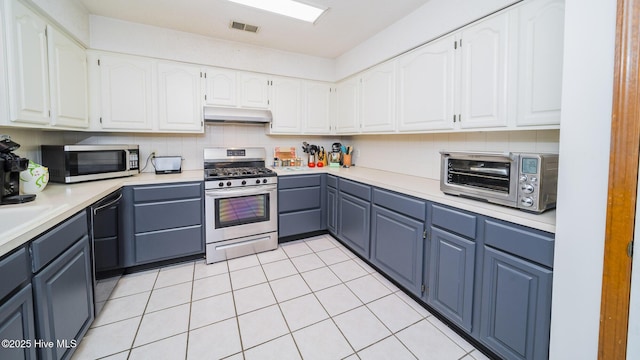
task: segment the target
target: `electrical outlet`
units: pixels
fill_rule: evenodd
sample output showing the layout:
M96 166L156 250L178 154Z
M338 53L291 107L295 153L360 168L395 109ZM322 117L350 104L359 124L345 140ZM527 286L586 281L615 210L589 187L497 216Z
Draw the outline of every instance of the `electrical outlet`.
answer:
M360 157L360 150L358 149L356 149L354 153L355 157Z
M158 154L157 150L153 149L150 152L150 156L154 157L158 156Z

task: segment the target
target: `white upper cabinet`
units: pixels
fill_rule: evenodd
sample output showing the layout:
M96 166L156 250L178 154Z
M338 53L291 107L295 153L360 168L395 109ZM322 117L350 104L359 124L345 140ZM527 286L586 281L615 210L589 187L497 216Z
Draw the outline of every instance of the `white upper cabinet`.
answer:
M298 79L274 77L270 84L271 96L271 109L273 118L270 127L270 133L274 134L279 133L287 133L296 134L301 132L301 123L302 111L301 106L302 82Z
M199 132L203 131L202 100L202 85L201 68L198 66L176 63L162 62L158 64L158 94L159 98L158 105L158 128L160 131L191 132Z
M49 26L48 30L50 92L51 96L51 125L72 128L87 128L89 124L88 91L88 75L86 51L54 28Z
M240 100L239 104L241 107L265 109L269 108L269 89L270 79L268 76L256 73L240 72L238 77L240 86Z
M208 105L234 107L238 105L237 94L237 71L233 70L214 68L208 68L205 73L205 104Z
M398 62L398 131L409 131L453 129L454 97L456 92L455 83L455 59L454 36L448 36L426 45L401 57Z
M361 77L360 102L361 109L359 114L360 118L362 132L387 132L395 130L396 118L396 96L395 61L388 61L363 73Z
M120 55L101 54L98 61L99 83L100 94L99 99L99 116L102 129L111 130L151 130L154 117L155 97L153 80L153 60L144 58Z
M304 120L302 131L309 134L329 134L332 130L332 123L333 115L332 113L335 90L330 83L307 81L304 86L303 105Z
M360 131L359 112L359 90L360 78L356 76L345 80L337 84L336 101L336 133L355 133Z
M509 100L508 82L509 68L514 65L508 59L509 51L508 47L509 13L505 12L462 29L460 43L459 41L461 67L460 72L460 101L458 114L461 128L473 128L506 126L508 121L507 105Z
M6 0L5 5L8 14L13 14L7 25L8 41L13 43L8 47L9 61L9 88L11 121L45 125L50 123L49 112L50 108L47 41L46 29L48 24L32 11L17 1Z
M564 0L539 0L532 2L527 2L518 9L519 19L518 56L519 60L518 75L518 104L517 125L559 125L560 121L561 95L562 88L564 13Z
M43 128L55 127L76 129L88 127L88 96L87 65L85 49L52 26L37 14L18 1L4 1L6 43L9 108L10 122L5 121L6 125L27 126L37 126Z

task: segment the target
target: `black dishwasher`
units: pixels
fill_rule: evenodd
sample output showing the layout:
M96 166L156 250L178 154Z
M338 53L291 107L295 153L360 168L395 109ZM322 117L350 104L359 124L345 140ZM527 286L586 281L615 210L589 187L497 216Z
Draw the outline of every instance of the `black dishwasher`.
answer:
M90 208L90 222L93 250L94 289L95 315L97 316L117 284L124 271L123 262L123 250L121 230L121 218L122 214L121 207L122 191L119 190L114 192L95 203Z

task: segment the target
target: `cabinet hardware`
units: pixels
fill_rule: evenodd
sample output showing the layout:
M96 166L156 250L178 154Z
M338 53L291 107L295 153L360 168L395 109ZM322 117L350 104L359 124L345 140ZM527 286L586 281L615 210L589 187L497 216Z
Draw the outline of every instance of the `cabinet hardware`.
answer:
M462 47L462 39L460 39L459 42L459 47Z
M102 117L101 118L100 116L99 121L102 125Z
M461 114L458 114L458 122L461 122L462 118L461 120Z
M101 65L100 60L100 59L97 60L98 66L100 66Z
M453 121L455 124L456 120L456 116L454 113L453 117Z
M633 257L633 253L634 241L632 241L628 243L627 248L627 255L631 258Z
M204 98L205 102L207 100L207 96L205 93Z
M423 283L421 286L421 293L423 293L423 295L426 291L426 287Z
M454 41L454 49L457 49L457 41Z
M423 230L423 239L426 239L427 237L427 230L425 230L427 229Z

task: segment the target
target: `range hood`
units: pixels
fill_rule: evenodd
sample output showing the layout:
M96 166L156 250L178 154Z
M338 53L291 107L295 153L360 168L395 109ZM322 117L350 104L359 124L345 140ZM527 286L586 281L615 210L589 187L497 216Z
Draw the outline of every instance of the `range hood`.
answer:
M251 109L241 108L218 107L214 106L205 106L203 113L205 122L216 123L235 123L258 124L270 123L272 119L272 114L270 110Z

